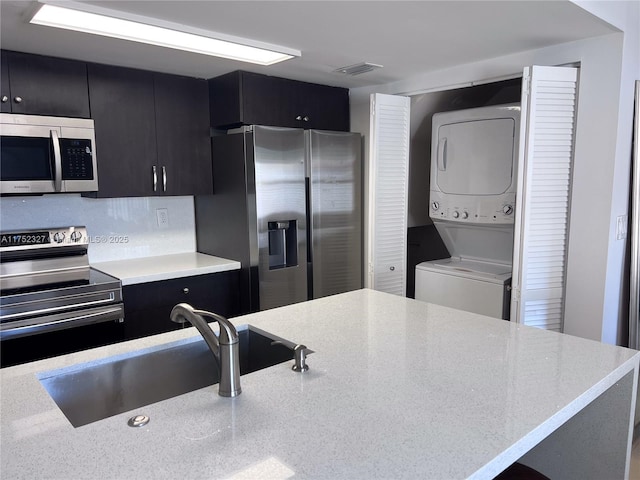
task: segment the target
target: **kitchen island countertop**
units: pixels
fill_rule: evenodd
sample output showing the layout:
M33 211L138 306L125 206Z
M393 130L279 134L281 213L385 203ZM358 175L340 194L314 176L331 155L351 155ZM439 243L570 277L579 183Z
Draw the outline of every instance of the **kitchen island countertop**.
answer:
M91 266L121 280L123 286L148 282L158 281L171 279L240 269L240 262L195 252L145 257L113 261L92 263Z
M191 328L0 370L0 475L4 478L108 479L177 478L420 478L428 479L491 478L518 459L559 478L602 478L602 467L615 478L622 478L628 465L631 435L630 416L634 406L639 354L634 351L365 289L235 318L235 325L250 324L315 350L308 358L309 372L294 373L289 362L242 376L242 394L234 399L219 397L215 385L74 429L38 381L38 373L161 345L199 335ZM145 427L129 428L126 421L134 414L146 414L152 419Z

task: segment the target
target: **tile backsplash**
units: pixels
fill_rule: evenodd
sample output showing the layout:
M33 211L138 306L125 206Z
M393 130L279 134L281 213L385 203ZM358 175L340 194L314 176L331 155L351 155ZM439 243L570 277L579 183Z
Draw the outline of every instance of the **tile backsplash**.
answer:
M191 252L196 251L195 222L193 196L171 197L149 197L98 199L83 198L78 194L57 194L29 197L4 197L0 199L0 231L67 226L86 226L90 237L89 258L90 262L98 262L161 255ZM158 216L162 217L165 226L160 227ZM160 208L160 215L156 212Z

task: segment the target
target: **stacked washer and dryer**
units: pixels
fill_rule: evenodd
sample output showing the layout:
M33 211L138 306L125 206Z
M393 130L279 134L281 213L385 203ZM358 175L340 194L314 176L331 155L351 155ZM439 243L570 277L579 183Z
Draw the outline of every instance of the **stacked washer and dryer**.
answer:
M431 158L430 195L430 216L452 258L419 263L415 272L415 299L498 318L509 319L517 169L518 142L520 126L520 104L509 104L433 114Z

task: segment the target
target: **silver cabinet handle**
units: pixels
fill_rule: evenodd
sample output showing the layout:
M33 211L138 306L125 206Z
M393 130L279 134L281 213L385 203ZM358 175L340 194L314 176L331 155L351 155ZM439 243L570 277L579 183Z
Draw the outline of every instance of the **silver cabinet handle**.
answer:
M162 165L163 186L163 191L166 192L167 190L167 180L166 167Z
M157 179L158 181L157 174L157 170L156 165L153 165L152 168L153 186L153 191L156 192L157 190Z
M302 120L302 116L301 115L297 115L295 119L298 121L301 121Z
M308 116L304 116L303 119L303 121L307 122L309 121L309 117Z
M15 104L16 103L21 103L23 101L22 97L18 96L14 97Z
M54 177L54 190L57 192L61 192L62 182L62 164L61 157L60 142L58 134L56 130L50 130L50 134L53 148L54 156L54 166L55 170Z
M3 103L7 103L9 99L8 96L4 95L3 95L1 99L2 104Z

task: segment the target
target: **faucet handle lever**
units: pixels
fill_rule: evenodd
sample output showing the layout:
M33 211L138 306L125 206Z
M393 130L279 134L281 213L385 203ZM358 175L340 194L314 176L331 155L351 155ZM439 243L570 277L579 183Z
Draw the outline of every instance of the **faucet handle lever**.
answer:
M306 363L306 356L308 352L308 348L304 345L300 344L295 344L291 342L276 340L270 343L274 345L280 344L290 349L294 352L294 365L292 366L292 370L300 373L308 371L309 367Z

